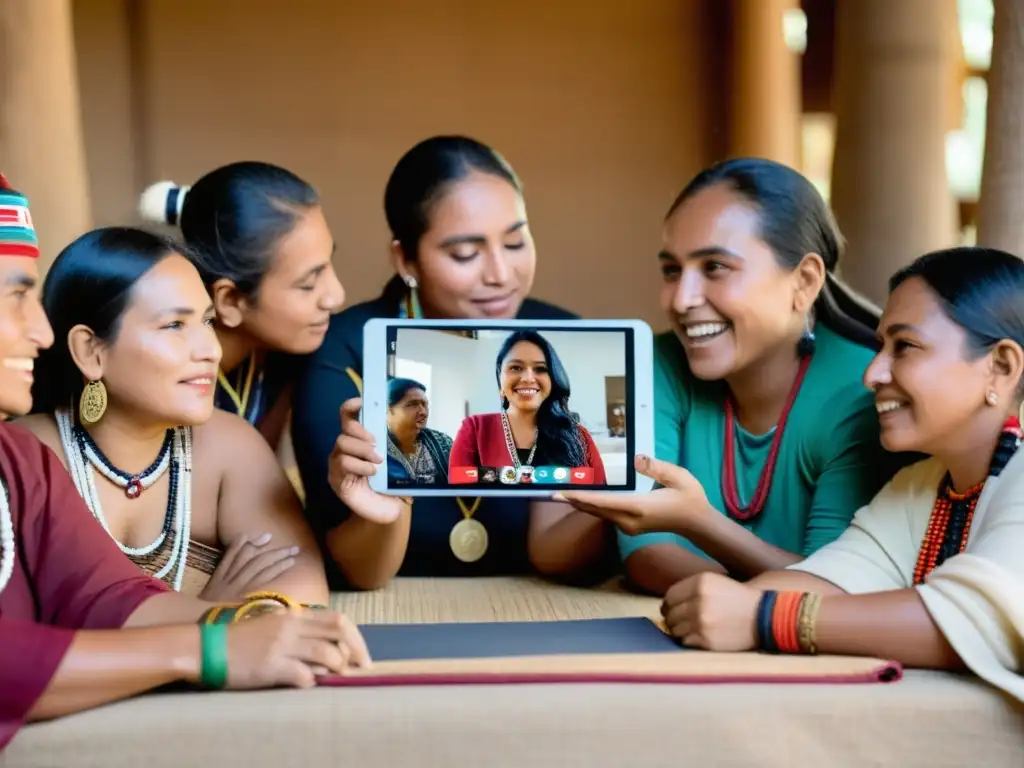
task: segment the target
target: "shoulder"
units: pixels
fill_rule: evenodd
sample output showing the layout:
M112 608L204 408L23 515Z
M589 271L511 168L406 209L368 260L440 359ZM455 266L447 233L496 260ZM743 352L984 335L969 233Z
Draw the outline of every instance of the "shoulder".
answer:
M38 413L19 418L14 422L5 426L11 426L18 435L28 434L48 447L55 449L60 446L60 437L54 417L49 414Z
M808 372L808 379L814 383L815 388L827 391L855 387L861 391L867 392L862 382L864 373L875 355L875 351L846 338L823 326L817 334L816 351Z
M491 431L495 429L500 429L501 420L499 413L487 413L468 416L463 421L460 430L464 429L477 432L477 433Z
M941 461L933 457L929 457L898 470L875 499L880 500L882 496L892 500L897 498L914 499L923 496L933 499L936 495L940 484L947 470Z
M12 463L17 463L20 458L30 456L36 457L45 453L47 446L36 430L42 430L46 421L53 423L49 416L44 414L36 414L20 418L16 421L0 424L0 448ZM52 432L56 435L56 428L54 424Z
M233 413L219 409L215 409L210 419L204 423L193 428L193 451L197 464L202 463L221 467L222 472L247 462L264 454L273 458L273 452L259 431L245 420Z
M569 320L580 319L578 315L556 305L541 300L530 298L526 298L523 303L517 316L517 319L531 319L540 320L555 319L553 320L564 319Z
M444 446L450 446L453 441L452 437L444 432L430 428L426 428L424 431L430 435L435 440Z

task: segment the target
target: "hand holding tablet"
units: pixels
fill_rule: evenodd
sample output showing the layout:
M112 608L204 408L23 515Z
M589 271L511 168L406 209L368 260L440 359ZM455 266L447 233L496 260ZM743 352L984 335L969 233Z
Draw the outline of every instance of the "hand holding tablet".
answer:
M353 445L361 451L369 434L385 464L367 478L369 489L381 494L408 496L520 496L545 497L566 489L629 493L650 488L649 478L635 470L634 457L653 449L653 350L651 329L643 322L629 320L567 321L374 319L364 326L362 425L365 439Z

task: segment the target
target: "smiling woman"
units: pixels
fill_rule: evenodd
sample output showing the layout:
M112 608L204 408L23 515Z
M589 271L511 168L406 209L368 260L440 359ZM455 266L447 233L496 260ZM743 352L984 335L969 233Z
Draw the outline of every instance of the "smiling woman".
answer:
M330 317L343 304L344 292L331 263L335 245L314 188L288 170L266 163L241 162L223 166L203 176L192 187L180 187L170 182L155 183L141 196L140 211L145 219L180 227L188 248L187 255L196 266L213 299L217 315L215 328L223 351L217 382L216 402L219 408L238 414L258 428L272 445L276 445L286 424L291 401L292 378L298 366L295 357L313 353L323 341Z
M134 228L107 228L84 234L57 257L44 283L43 302L58 342L39 355L34 389L35 413L23 423L60 456L94 516L137 564L176 589L211 599L235 599L258 588L280 590L306 602L325 603L327 594L323 571L291 487L265 441L246 422L214 408L213 393L222 348L214 331L214 307L196 269L173 242Z
M524 572L536 569L551 575L574 574L612 554L607 526L584 515L572 520L572 511L560 505L515 499L427 498L416 501L416 515L399 497L379 497L369 488L366 475L377 470L367 458L375 453L359 423L364 323L374 317L562 319L574 316L565 310L528 297L534 278L536 256L521 183L510 165L494 149L466 136L437 136L418 143L399 160L385 188L384 207L391 234L391 255L396 274L378 299L350 308L334 317L324 345L314 355L296 391L293 431L296 454L308 496L307 513L321 540L339 587L376 588L396 575L466 576ZM494 543L480 559L466 563L453 554L448 538L453 525L472 518L488 526Z
M891 476L890 462L884 461L871 395L859 384L875 345L877 314L834 278L844 243L828 208L810 181L790 168L762 159L735 159L701 172L681 193L666 216L659 262L664 281L660 301L674 331L657 339L655 384L657 458L688 469L687 498L666 516L659 490L645 500L588 494L567 494L578 506L621 526L620 547L628 575L640 588L660 594L685 576L704 571L728 572L744 579L800 560L841 534L856 510Z

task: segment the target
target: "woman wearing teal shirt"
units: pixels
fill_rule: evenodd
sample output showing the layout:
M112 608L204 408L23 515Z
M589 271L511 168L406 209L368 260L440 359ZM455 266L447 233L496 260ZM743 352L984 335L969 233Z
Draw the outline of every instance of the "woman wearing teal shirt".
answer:
M664 279L661 301L674 331L657 338L655 389L657 458L686 467L700 490L692 507L667 520L652 512L644 497L586 493L564 494L574 505L620 525L620 550L629 579L642 589L661 594L674 583L697 572L711 570L747 578L797 562L842 534L855 513L889 479L892 462L881 448L872 396L859 382L874 353L878 314L833 277L843 243L830 211L811 183L796 171L763 159L736 159L715 166L699 174L677 198L666 220L660 261Z

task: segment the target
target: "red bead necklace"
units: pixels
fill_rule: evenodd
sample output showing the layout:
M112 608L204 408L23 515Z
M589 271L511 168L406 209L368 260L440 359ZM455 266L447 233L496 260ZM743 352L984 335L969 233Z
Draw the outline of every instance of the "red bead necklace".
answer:
M955 554L962 553L966 548L977 504L985 484L984 480L961 494L953 490L950 478L947 473L940 486L914 571L914 585L922 584L930 573L940 564L939 559L946 541L950 534L950 528L957 523L954 512L963 517L963 526L958 538ZM1017 417L1012 417L1004 424L1003 432L1011 432L1019 441L1022 435L1021 425ZM988 474L996 474L994 466Z
M725 399L725 438L722 479L722 494L727 513L732 517L741 521L749 521L761 513L765 507L770 490L786 423L811 361L811 355L802 358L796 379L792 387L777 425L768 457L749 505L744 508L741 504L738 492L735 464L735 404L731 395Z

